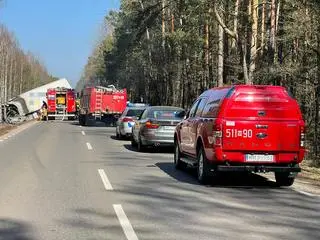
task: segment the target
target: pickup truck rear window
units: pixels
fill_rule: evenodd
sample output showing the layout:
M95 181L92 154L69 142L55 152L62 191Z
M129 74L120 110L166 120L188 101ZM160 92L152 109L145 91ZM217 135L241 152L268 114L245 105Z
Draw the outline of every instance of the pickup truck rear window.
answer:
M282 89L268 88L242 88L238 89L230 99L230 103L225 111L225 117L248 117L279 118L286 119L297 118L299 115L298 106L294 100L288 95L287 91ZM264 111L263 115L256 114L260 111Z
M230 91L231 93L231 89L222 89L220 90L215 90L209 98L206 105L203 110L202 115L203 117L214 118L216 117L218 112L221 101L227 96Z

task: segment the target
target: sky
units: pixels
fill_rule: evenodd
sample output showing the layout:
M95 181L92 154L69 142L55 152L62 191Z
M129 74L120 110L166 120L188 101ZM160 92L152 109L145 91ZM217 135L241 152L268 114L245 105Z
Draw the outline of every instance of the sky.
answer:
M87 60L91 53L95 44L99 38L104 17L109 10L115 10L119 8L119 0L2 0L0 11L0 22L13 32L23 50L32 52L42 61L51 75L61 78L67 78L74 87L80 77Z

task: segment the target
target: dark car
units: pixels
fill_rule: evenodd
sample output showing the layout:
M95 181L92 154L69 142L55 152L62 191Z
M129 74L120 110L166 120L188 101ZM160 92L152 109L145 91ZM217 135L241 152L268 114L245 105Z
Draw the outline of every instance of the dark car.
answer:
M181 108L177 107L169 106L153 106L145 109L141 116L136 119L134 125L132 129L132 138L131 143L133 147L137 146L139 151L141 151L147 146L174 146L174 133L176 125L182 120L185 114L185 110Z

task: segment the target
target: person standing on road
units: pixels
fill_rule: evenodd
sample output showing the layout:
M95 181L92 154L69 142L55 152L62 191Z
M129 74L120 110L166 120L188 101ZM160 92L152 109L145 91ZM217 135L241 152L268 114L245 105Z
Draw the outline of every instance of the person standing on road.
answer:
M45 121L48 121L48 116L47 112L48 106L46 102L44 100L41 108L42 112L42 118L43 120L45 117Z

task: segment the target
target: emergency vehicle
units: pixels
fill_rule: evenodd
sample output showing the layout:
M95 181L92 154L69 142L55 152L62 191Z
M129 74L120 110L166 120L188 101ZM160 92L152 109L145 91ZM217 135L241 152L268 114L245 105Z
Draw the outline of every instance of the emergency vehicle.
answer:
M114 85L110 85L106 87L100 86L91 87L87 87L82 90L80 94L80 98L79 121L80 125L89 125L93 121L100 120L114 125L122 113L126 109L127 101L127 93L126 89L117 89Z
M62 87L58 87L56 88L50 88L48 89L46 94L47 98L48 112L48 119L51 120L62 117L62 119L67 118L68 120L72 120L75 119L76 113L76 94L74 89L66 88Z
M174 162L176 169L186 165L195 166L198 170L198 179L202 184L210 177L215 176L219 172L237 172L241 171L254 172L274 172L277 184L281 186L289 186L293 184L295 177L301 170L300 164L303 160L305 152L305 125L299 105L295 98L282 86L241 85L227 87L215 88L207 90L198 97L183 120L177 125L175 135L175 147Z

